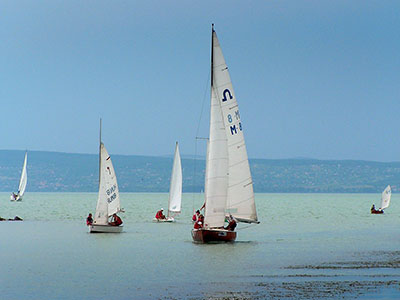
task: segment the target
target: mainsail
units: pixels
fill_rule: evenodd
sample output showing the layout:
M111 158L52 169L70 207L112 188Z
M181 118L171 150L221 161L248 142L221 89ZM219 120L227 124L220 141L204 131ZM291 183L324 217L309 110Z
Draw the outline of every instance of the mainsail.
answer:
M18 192L19 198L23 198L22 197L24 194L27 184L27 153L26 151L25 156L22 171L19 185Z
M212 33L211 76L211 94L210 127L209 146L206 165L207 171L205 192L206 190L205 227L220 227L224 225L225 216L231 214L239 221L248 222L257 222L257 216L254 198L253 185L247 154L238 106L229 74L216 33L213 28Z
M216 97L214 90L212 86L211 91L210 124L208 147L208 152L206 160L207 177L205 184L205 218L204 222L206 227L220 227L224 225L226 203L227 201L228 177L228 156L225 130L222 118L220 106Z
M391 198L391 188L389 184L382 193L381 200L381 205L380 209L384 209L388 207L389 207L390 202Z
M100 161L99 159L100 167L99 190L98 195L98 199L94 221L94 225L95 224L103 225L108 224L108 218L117 212L121 211L120 207L120 203L119 192L116 175L112 164L111 159L103 143L100 143Z
M176 143L174 158L170 184L169 202L168 207L168 216L170 213L180 213L181 211L182 186L182 175L181 160L179 151L178 142Z

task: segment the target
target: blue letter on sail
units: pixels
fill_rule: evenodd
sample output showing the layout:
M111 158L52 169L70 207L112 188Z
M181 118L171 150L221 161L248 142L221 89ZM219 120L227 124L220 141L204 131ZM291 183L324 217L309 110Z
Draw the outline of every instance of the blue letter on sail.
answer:
M228 90L230 89L225 89L223 93L223 97L222 102L224 102L228 100L226 96L227 93L229 97L229 99L232 99L233 98L230 91Z

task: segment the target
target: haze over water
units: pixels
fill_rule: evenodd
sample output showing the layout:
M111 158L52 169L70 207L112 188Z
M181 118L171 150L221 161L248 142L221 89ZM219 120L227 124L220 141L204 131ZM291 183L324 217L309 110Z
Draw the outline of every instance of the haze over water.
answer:
M256 194L256 202L260 225L239 224L237 243L203 245L193 243L190 233L192 226L190 220L193 209L201 206L203 194L184 194L182 213L174 224L158 224L151 221L159 207L167 208L168 194L121 193L121 202L126 211L122 216L125 231L121 234L89 234L84 220L89 212L95 213L97 193L27 193L22 202L9 202L9 193L0 193L0 216L10 218L17 215L24 218L24 222L0 222L0 283L0 299L155 299L224 299L228 298L247 299L259 299L362 298L368 299L400 297L399 283L400 275L399 229L400 197L393 193L391 205L382 216L368 213L372 203L378 204L381 194Z

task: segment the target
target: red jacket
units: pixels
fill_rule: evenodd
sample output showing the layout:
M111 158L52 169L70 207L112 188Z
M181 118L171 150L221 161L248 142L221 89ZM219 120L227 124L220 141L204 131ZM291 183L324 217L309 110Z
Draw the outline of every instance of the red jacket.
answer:
M198 229L203 227L203 225L202 221L198 220L200 221L196 221L194 225L194 229Z
M157 219L161 219L165 218L165 217L162 212L161 210L157 212L155 218Z
M119 216L115 216L114 221L116 226L118 226L122 224L123 223L120 217Z

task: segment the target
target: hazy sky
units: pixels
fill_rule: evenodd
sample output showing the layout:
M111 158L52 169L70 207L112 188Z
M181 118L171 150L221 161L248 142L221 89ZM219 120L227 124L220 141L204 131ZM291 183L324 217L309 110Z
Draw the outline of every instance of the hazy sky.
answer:
M111 154L165 155L174 153L175 140L180 141L181 154L194 154L196 132L204 103L199 132L200 137L208 134L211 23L214 23L230 72L239 105L249 158L281 158L308 157L322 159L359 159L383 161L400 161L400 1L215 1L133 1L54 1L4 1L0 1L0 95L1 107L0 132L0 149L24 149L87 153L98 153L98 118L103 117L103 140ZM204 153L205 143L201 140L197 145L199 153Z

